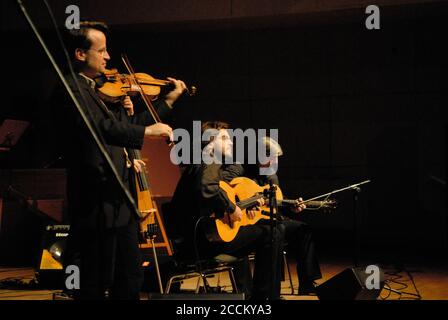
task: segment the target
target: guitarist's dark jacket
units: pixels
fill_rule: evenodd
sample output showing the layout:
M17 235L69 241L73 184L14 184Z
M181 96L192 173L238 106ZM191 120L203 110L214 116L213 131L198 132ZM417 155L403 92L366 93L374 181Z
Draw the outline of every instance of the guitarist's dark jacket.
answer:
M178 243L179 251L187 252L192 250L192 245L194 241L195 228L199 218L204 217L208 217L213 213L217 218L221 218L226 213L233 213L235 210L235 206L229 199L226 194L219 186L219 182L224 179L226 169L226 165L214 164L195 164L186 167L178 183L171 202L170 214L164 217L168 220L166 225L170 225L170 232L172 240ZM198 224L197 236L202 238L203 234L200 231L201 224ZM210 254L214 248L207 248L206 251ZM205 243L204 239L198 239L198 242Z

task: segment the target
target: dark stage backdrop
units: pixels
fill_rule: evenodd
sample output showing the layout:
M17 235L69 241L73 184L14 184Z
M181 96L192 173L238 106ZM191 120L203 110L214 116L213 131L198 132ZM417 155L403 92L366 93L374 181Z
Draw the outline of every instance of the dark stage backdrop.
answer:
M112 24L112 38L109 46L113 65L124 71L119 58L121 52L126 52L137 70L159 77L175 76L199 87L199 96L179 101L172 125L191 129L192 120L220 119L240 128L278 128L284 156L280 158L279 174L282 188L287 195L308 197L366 179L373 181L361 191L359 206L363 250L388 248L395 253L410 251L419 254L447 249L446 168L448 86L447 78L448 62L446 17L448 9L443 3L431 6L404 6L382 11L381 30L369 31L364 26L365 14L363 10L336 11L329 15L317 14L294 18L283 24L281 17L265 20L240 19L235 24L212 21L191 22L183 28L182 23L144 24ZM2 166L12 168L41 168L52 163L52 136L57 135L48 124L48 99L56 81L50 66L30 31L20 28L14 31L2 30L2 67L3 77L2 117L29 119L33 124L16 148L8 155L0 154ZM335 215L303 215L303 219L310 222L316 231L320 246L336 252L352 245L352 193L337 196L340 206ZM60 53L50 31L44 31L52 46Z

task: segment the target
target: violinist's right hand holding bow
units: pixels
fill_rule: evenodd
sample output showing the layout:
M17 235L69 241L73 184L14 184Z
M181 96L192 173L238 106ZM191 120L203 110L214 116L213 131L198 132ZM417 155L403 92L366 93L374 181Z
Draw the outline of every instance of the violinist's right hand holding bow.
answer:
M173 131L171 127L163 123L156 123L145 128L145 136L152 137L165 137L169 138L170 142L174 140L173 135Z

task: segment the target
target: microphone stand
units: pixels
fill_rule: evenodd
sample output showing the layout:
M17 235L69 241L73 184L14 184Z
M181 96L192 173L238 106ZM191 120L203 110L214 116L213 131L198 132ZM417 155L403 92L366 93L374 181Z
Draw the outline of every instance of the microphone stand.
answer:
M353 217L354 239L354 258L353 256L354 263L354 267L359 267L360 245L360 234L359 230L360 224L360 220L357 213L359 195L362 189L358 187L354 187L353 190L354 190L353 197Z
M154 263L156 271L160 294L164 293L159 266L157 254L155 246L155 242L154 239L156 238L156 234L158 229L156 223L152 224L147 224L147 229L145 233L145 237L150 240L150 241L152 248L154 259Z
M328 193L317 196L300 202L303 204L305 204L308 202L312 201L325 197L330 197L331 195L339 193L343 191L354 189L360 186L371 182L371 180L365 180L365 181L355 184L339 189L332 191Z
M277 278L278 276L277 271L278 263L276 263L279 256L279 253L274 250L275 245L274 230L277 226L277 218L278 210L276 193L277 187L270 181L269 195L270 223L270 235L272 264L274 268L271 276L270 287L270 294L272 294L277 282Z
M353 217L354 243L353 262L355 267L359 267L360 237L359 226L360 228L360 220L358 217L358 211L357 213L358 205L358 200L361 190L360 186L371 182L371 180L365 180L365 181L332 191L328 193L321 195L302 201L303 204L320 198L327 197L327 198L334 194L344 191L349 190L354 190L353 199Z

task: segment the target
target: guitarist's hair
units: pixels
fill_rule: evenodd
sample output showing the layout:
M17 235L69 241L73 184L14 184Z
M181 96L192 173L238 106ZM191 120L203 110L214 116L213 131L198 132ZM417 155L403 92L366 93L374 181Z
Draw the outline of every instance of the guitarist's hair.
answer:
M272 154L277 156L281 156L283 155L283 151L279 143L274 139L266 136L262 138L261 141L266 147L267 154Z
M201 134L203 134L206 130L213 129L218 130L225 129L229 129L229 124L225 122L217 121L205 121L207 122L203 122L201 126ZM213 140L213 138L215 137L211 136L209 141L202 141L202 147L204 147Z
M207 122L203 122L201 128L201 133L204 133L206 130L211 129L221 130L222 129L227 129L229 128L229 124L225 122L217 121L205 121Z

